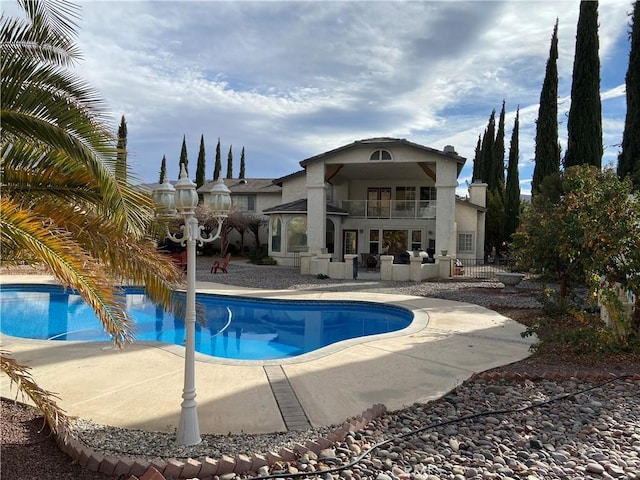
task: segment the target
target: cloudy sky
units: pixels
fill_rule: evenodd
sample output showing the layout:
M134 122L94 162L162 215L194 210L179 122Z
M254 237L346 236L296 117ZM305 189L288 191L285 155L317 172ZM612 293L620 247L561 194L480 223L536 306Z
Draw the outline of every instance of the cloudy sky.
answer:
M186 134L189 161L196 166L200 136L204 135L207 157L207 177L212 179L217 139L221 140L224 173L228 150L232 144L236 176L242 147L246 150L247 177L279 177L297 171L301 160L359 139L381 136L396 137L440 149L451 143L468 161L460 177L461 188L470 179L475 145L493 108L499 111L504 98L507 107L506 136L507 153L516 107L520 107L520 178L523 193L529 191L533 168L533 143L539 98L554 22L559 18L559 114L561 143L564 147L579 1L412 1L330 1L296 2L140 1L83 1L78 42L86 58L77 69L102 93L114 115L114 131L122 114L127 118L129 158L135 176L148 183L158 179L162 156L166 154L169 178L177 178L181 141ZM601 76L605 156L602 164L615 162L622 137L625 113L624 78L628 65L631 0L605 0L599 5Z

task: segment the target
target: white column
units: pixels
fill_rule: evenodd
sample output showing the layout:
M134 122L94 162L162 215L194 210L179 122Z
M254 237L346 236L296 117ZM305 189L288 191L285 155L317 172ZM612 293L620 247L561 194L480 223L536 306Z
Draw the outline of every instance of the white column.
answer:
M324 178L324 164L320 162L307 166L306 173L307 203L307 244L311 253L321 253L322 249L326 247L325 243L326 217L326 196Z
M446 249L450 255L455 253L455 249L456 245L454 236L455 212L455 190L457 187L457 177L456 162L442 158L437 160L436 169L436 185L437 193L436 216L436 252L437 254Z

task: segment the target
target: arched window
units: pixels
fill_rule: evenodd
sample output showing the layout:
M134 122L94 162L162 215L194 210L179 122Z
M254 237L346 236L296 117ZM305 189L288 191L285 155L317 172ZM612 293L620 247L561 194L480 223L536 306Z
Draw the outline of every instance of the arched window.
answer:
M369 160L372 161L390 161L392 158L390 152L386 150L375 150L371 155Z
M331 219L327 218L326 221L326 238L325 242L326 242L327 253L331 253L331 254L335 253L335 227L334 223Z
M277 217L272 220L271 232L271 250L274 252L281 252L282 232L282 223L280 218Z
M296 252L305 251L307 248L307 222L306 217L303 217L293 217L287 224L287 252Z

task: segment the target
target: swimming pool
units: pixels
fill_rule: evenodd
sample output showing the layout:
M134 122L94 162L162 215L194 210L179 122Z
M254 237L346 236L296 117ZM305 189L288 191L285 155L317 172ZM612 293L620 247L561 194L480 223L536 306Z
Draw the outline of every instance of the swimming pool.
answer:
M349 339L397 331L407 328L413 320L413 311L399 306L369 302L304 300L282 300L197 293L197 300L202 306L207 325L196 324L195 351L215 357L243 360L265 360L295 357ZM4 334L17 337L57 341L110 341L93 311L78 295L53 285L2 285L0 292L0 331ZM184 345L184 321L160 309L148 299L139 288L127 288L125 292L126 305L136 324L135 337L137 341L152 341Z

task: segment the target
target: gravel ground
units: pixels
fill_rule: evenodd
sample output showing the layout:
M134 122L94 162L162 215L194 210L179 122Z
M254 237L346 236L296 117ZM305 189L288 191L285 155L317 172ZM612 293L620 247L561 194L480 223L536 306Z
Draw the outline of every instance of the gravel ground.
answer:
M572 378L574 366L542 365L525 361L497 370L509 373L509 379L492 379L491 375L466 381L439 401L414 405L397 412L389 412L373 421L362 431L353 433L342 443L319 453L303 455L297 462L262 469L257 475L299 473L302 478L337 479L411 480L478 479L640 479L640 377L614 379L611 374L640 373L637 365L593 366L579 372L587 374L585 378ZM497 283L465 281L410 283L377 282L368 280L346 281L300 276L294 269L282 267L257 267L233 262L227 274L209 275L210 259L199 259L198 279L255 288L277 288L339 290L363 290L382 293L390 292L435 297L474 303L497 309L515 309L526 312L539 306L531 294L538 286L522 282L517 294L502 294ZM2 442L0 479L113 479L117 477L92 472L73 464L42 430L42 420L29 408L2 400ZM202 445L189 452L165 452L169 456L189 455L194 457L269 451L320 434L323 429L301 433L270 435L206 436ZM171 438L97 426L80 421L79 426L87 442L106 451L123 448L154 456L171 443ZM518 379L516 374L533 374L542 372L538 381ZM353 466L348 463L381 442L379 446ZM556 380L545 379L551 371L559 374ZM160 451L151 451L153 441ZM222 480L233 480L232 474Z

